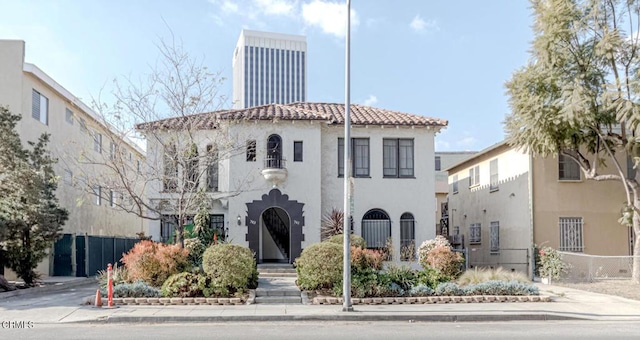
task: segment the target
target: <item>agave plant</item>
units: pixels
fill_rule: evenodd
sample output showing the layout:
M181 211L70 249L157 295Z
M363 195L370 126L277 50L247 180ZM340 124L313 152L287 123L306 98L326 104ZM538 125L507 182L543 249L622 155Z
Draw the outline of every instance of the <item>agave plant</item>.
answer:
M324 214L322 218L321 225L321 239L324 240L328 239L329 237L343 233L344 214L341 210L334 207L330 212Z

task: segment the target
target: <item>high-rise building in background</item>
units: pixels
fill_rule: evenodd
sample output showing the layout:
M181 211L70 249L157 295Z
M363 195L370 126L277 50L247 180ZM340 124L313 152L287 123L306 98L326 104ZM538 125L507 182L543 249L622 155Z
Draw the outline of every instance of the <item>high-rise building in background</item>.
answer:
M242 29L234 52L233 61L233 107L237 109L273 103L287 104L293 102L304 102L307 97L306 75L307 65L306 49L307 45L305 36L246 30Z

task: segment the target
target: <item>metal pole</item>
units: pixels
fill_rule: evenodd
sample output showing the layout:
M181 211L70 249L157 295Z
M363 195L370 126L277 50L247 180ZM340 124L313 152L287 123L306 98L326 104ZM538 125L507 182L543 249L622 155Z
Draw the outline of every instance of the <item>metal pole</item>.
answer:
M350 233L351 209L350 205L351 183L351 149L350 126L350 0L347 0L346 21L346 48L345 71L345 120L344 124L345 128L344 141L344 207L343 235L344 237L343 248L344 253L343 260L343 312L353 311L350 297L351 293L350 239Z

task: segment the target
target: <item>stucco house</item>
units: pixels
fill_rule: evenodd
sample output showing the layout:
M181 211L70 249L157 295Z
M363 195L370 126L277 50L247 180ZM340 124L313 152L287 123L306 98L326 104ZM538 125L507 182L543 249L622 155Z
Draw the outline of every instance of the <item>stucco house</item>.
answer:
M212 226L223 232L231 242L248 246L255 252L258 262L274 262L293 263L305 247L320 241L321 218L335 207L341 210L343 203L343 185L344 105L325 103L292 103L288 104L273 104L234 110L213 112L161 120L138 125L138 129L147 136L147 169L163 167L167 173L179 173L188 169L176 169L171 163L172 156L187 141L195 146L189 149L201 155L216 149L214 161L194 165L206 176L194 183L205 191L211 200L208 209ZM391 242L395 260L400 259L400 246L410 247L434 236L434 135L448 124L445 120L353 104L351 108L352 136L353 174L353 231L366 239L369 248L386 248ZM170 206L176 198L175 188L181 184L159 179L148 190L148 198L157 204ZM154 239L167 239L178 222L171 216L172 210L167 210L159 221L151 221L149 228Z
M69 211L69 218L64 227L63 233L69 242L64 249L69 252L53 254L43 261L36 270L43 275L74 275L80 271L83 275L87 275L84 261L89 259L88 248L75 247L75 236L107 236L136 238L136 232L146 232L145 221L116 207L125 198L123 193L95 184L92 180L111 176L110 170L100 165L89 165L90 161L110 157L116 148L133 170L145 163L145 153L133 143L121 138L106 126L93 110L35 65L25 62L25 42L17 40L0 40L0 103L14 113L23 115L17 127L24 146L29 141L35 141L44 132L51 134L49 148L53 156L59 160L54 169L60 179L56 193L60 204ZM7 270L6 275L9 280L16 277ZM87 254L75 253L77 249L87 250ZM58 268L53 263L64 263ZM64 269L64 273L59 274L57 269Z
M549 246L562 251L576 252L594 255L628 255L632 252L630 229L618 223L625 195L622 185L616 181L598 182L584 179L578 166L573 160L563 157L536 157L513 148L503 141L449 167L449 222L453 234L465 234L465 246L468 251L468 261L471 266L499 266L526 272L531 270L533 244ZM630 163L627 167L630 176L635 174ZM627 164L623 158L621 164Z

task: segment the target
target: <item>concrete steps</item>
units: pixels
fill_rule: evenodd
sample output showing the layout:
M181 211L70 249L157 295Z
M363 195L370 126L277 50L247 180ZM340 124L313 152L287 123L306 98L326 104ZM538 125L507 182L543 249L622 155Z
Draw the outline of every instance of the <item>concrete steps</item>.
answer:
M258 267L259 276L258 287L255 292L256 293L255 302L262 304L302 304L301 292L298 288L295 283L297 276L295 269L289 264L260 264Z

